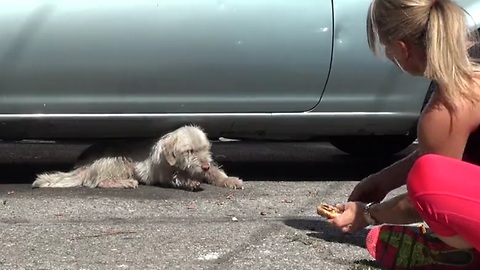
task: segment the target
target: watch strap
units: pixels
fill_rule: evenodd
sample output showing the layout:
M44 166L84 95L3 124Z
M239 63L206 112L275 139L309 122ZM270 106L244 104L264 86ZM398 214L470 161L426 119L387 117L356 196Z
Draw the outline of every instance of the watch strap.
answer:
M365 218L368 224L374 226L379 224L378 220L373 217L371 213L370 208L377 203L372 202L370 203L369 203L365 206L364 215Z

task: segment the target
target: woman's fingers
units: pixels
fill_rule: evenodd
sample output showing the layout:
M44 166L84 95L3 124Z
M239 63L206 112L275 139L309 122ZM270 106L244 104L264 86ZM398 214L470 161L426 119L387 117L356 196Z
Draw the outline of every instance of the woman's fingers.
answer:
M343 213L335 218L328 220L329 223L339 228L342 232L347 233L354 233L365 227L366 225L362 218L363 218L361 208L362 204L357 202L353 203L354 202L348 202L350 203L340 204L336 205Z
M329 220L330 223L340 228L342 228L351 224L353 220L353 218L351 212L347 211L345 211L345 212L333 219Z
M341 211L344 212L346 210L345 205L346 204L341 203L339 204L334 205Z

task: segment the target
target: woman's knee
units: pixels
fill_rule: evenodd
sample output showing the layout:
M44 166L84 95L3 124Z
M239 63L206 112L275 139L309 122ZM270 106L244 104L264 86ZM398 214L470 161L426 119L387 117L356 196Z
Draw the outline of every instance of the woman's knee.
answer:
M407 188L409 193L411 197L416 195L420 192L425 192L439 184L441 176L441 170L439 170L444 162L445 157L439 155L431 154L427 154L418 158L415 162L410 171L408 175L407 182Z

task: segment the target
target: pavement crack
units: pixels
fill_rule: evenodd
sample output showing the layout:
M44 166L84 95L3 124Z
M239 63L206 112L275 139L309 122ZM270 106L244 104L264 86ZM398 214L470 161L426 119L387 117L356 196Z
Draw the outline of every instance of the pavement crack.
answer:
M138 232L132 231L113 230L109 230L98 234L90 235L79 236L70 238L70 240L74 241L75 240L80 240L90 238L96 238L104 236L122 235L127 234L133 234Z

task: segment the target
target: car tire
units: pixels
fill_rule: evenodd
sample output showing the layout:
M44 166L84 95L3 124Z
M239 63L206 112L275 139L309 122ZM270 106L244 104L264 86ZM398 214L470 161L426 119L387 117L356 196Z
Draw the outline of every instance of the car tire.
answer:
M364 157L369 156L390 156L402 151L409 147L415 140L417 136L407 136L391 135L375 136L341 136L329 138L329 142L338 149L348 154L355 156L360 156Z

